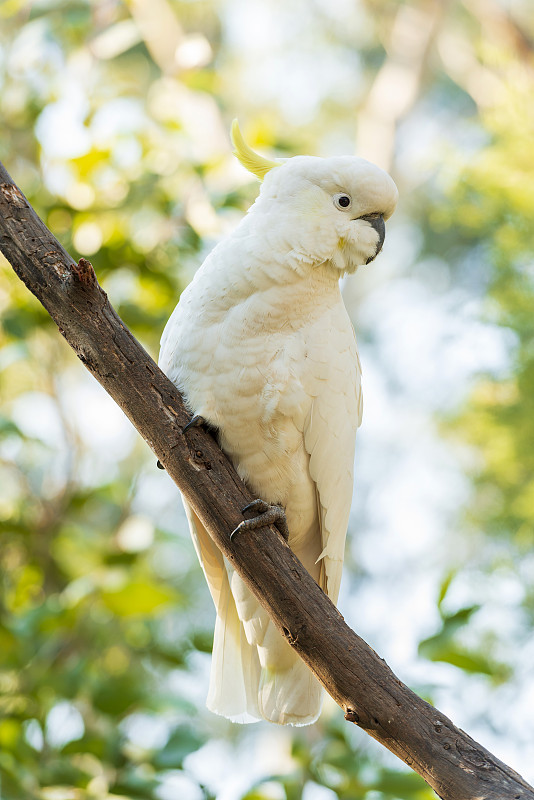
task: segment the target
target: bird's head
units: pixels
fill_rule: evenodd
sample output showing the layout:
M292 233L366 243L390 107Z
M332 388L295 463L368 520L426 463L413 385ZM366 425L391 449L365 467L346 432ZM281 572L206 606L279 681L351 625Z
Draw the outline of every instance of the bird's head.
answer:
M262 214L266 224L271 226L284 247L297 259L314 265L327 261L341 273L355 271L357 267L373 260L381 250L385 235L385 222L395 210L398 194L395 184L388 174L378 167L358 157L348 156L325 158L300 156L278 161L271 161L258 155L245 143L235 120L231 131L235 154L242 164L262 181L260 194L251 210L254 215Z

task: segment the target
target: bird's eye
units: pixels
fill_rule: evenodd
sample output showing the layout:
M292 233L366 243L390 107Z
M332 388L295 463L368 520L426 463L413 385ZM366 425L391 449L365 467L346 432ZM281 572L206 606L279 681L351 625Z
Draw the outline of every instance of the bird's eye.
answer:
M344 193L338 193L333 196L333 200L334 204L337 208L341 210L345 210L349 209L352 203L352 199L348 194Z

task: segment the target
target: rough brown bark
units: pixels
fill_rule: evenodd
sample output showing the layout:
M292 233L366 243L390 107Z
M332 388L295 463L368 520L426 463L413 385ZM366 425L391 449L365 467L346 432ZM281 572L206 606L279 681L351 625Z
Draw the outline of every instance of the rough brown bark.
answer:
M202 429L193 428L184 435L182 429L190 417L179 393L122 323L98 283L91 264L83 258L77 265L43 224L0 163L0 249L32 293L41 301L76 354L126 413L195 510L211 536L276 622L279 629L345 712L346 719L357 724L419 773L443 800L534 800L534 790L519 776L402 683L379 656L347 626L339 612L298 561L274 527L265 527L237 537L231 543L229 534L243 518L240 510L252 497L213 438Z

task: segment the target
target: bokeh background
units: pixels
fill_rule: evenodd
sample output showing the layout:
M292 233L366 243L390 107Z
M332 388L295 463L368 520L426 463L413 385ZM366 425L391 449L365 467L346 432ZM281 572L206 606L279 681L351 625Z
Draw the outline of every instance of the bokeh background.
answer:
M0 158L42 217L74 257L89 257L114 306L154 357L161 331L182 290L210 248L239 221L259 187L230 155L229 124L238 115L249 142L269 156L359 154L390 170L401 196L379 260L345 282L344 293L359 339L364 375L364 421L357 444L356 482L340 607L347 621L385 658L401 678L528 779L534 782L534 158L534 11L530 0L294 0L35 0L4 0L0 4ZM425 800L435 796L418 777L354 726L329 699L318 724L305 729L234 725L204 710L214 613L187 531L178 491L123 415L79 363L45 313L0 257L0 532L0 797L4 800L208 800Z

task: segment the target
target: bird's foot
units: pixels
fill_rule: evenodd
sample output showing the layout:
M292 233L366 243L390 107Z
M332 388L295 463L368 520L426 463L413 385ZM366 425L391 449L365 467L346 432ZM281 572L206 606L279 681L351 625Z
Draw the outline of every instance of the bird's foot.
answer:
M236 534L251 530L271 524L275 525L286 542L288 541L289 533L285 512L281 505L273 504L269 504L259 498L246 505L242 510L242 514L250 510L256 511L258 515L250 519L243 520L230 535L231 541Z
M181 432L185 434L189 429L202 426L206 424L206 420L200 415L195 414L191 419L185 426Z
M189 429L202 426L206 424L205 419L200 415L194 415L191 419L185 426L182 431L184 435ZM157 467L162 470L166 469L164 466L158 459L157 463Z

